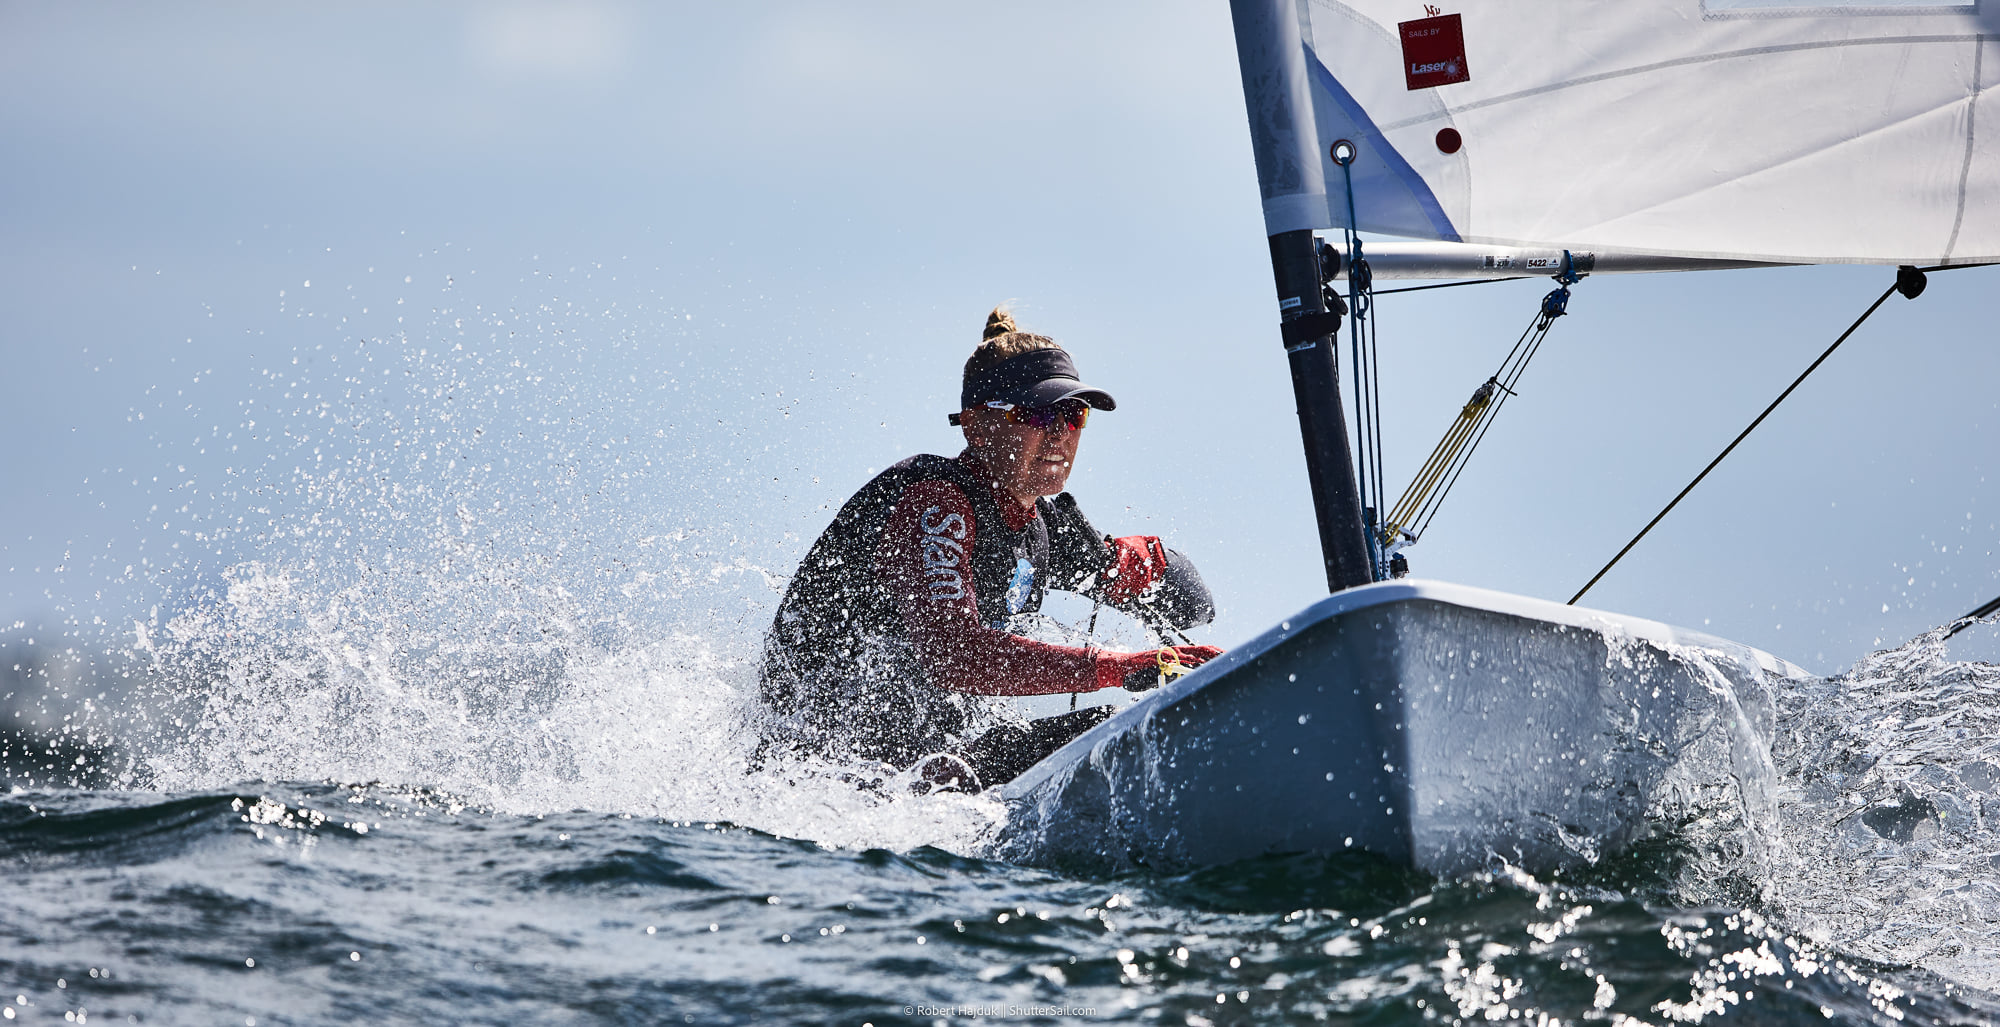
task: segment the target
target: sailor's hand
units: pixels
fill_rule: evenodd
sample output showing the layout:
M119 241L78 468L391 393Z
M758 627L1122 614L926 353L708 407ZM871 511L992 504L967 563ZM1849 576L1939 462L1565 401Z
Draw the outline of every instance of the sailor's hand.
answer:
M1221 654L1222 649L1203 645L1182 645L1131 653L1105 653L1099 655L1101 687L1121 687L1131 691L1144 691L1155 687Z
M1140 691L1156 687L1160 683L1159 664L1155 651L1150 650L1141 652L1102 652L1097 655L1098 688L1124 688L1131 691Z
M1190 668L1197 666L1222 655L1224 650L1218 647L1203 645L1180 645L1168 647L1175 653L1182 665Z
M1106 573L1108 585L1104 595L1114 602L1131 600L1150 590L1169 566L1165 547L1158 537L1144 536L1107 538L1113 560Z

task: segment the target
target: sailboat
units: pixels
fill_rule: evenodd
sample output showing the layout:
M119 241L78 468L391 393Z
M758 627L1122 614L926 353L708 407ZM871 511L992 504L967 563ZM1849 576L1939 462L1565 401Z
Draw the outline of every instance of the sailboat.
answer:
M1920 293L1925 271L2000 261L2000 114L1983 89L2000 74L2000 13L1971 0L1541 0L1446 9L1394 0L1232 0L1232 15L1277 291L1279 333L1292 376L1330 595L1217 660L1146 695L1005 787L1012 814L997 851L1026 863L1182 870L1275 853L1365 851L1438 874L1508 864L1534 872L1589 862L1633 844L1679 816L1769 817L1774 803L1772 686L1805 671L1757 649L1633 616L1399 575L1428 491L1463 463L1465 441L1507 384L1499 375L1472 401L1401 503L1388 504L1370 424L1374 399L1367 311L1375 281L1550 276L1540 331L1561 314L1569 286L1585 276L1852 262L1896 266L1903 295ZM1357 440L1350 439L1339 354L1343 323Z

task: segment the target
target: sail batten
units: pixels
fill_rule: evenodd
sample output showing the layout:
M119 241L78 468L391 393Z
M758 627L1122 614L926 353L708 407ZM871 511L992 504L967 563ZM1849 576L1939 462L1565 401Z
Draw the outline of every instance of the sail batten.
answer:
M1971 7L1759 9L1716 13L1697 0L1544 0L1483 3L1452 15L1449 58L1437 63L1406 63L1406 47L1426 26L1403 0L1235 0L1235 8L1293 22L1301 51L1289 72L1310 86L1304 98L1292 90L1293 159L1314 150L1319 191L1295 173L1290 189L1265 188L1266 232L1347 227L1347 179L1326 151L1336 139L1350 139L1361 151L1351 168L1355 228L1395 236L1507 246L1577 248L1769 263L1977 263L2000 259L2000 127L1990 123L2000 14ZM1248 90L1256 54L1241 52Z

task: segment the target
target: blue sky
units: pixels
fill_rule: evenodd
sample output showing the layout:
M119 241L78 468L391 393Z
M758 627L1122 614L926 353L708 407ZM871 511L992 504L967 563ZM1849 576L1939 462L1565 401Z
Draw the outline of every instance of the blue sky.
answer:
M1197 560L1222 605L1209 640L1237 643L1318 597L1322 587L1225 2L1122 5L762 5L698 10L666 5L0 5L0 307L9 313L0 358L11 401L0 406L0 623L143 619L156 602L183 609L246 559L288 565L306 590L365 581L387 552L582 606L740 642L761 631L772 589L846 496L873 471L915 451L952 452L957 371L992 304L1011 299L1024 326L1060 338L1121 407L1088 427L1072 491L1106 531L1162 534ZM1588 603L1735 637L1820 670L1833 670L2000 594L2000 465L1986 441L2000 420L1989 269L1937 274L1922 299L1892 301L1593 593ZM1418 575L1565 599L1890 282L1890 268L1827 267L1587 280L1412 562ZM1390 488L1399 489L1532 313L1545 285L1523 281L1380 300ZM399 572L410 608L440 576ZM1964 653L1990 652L1994 630L1981 628Z

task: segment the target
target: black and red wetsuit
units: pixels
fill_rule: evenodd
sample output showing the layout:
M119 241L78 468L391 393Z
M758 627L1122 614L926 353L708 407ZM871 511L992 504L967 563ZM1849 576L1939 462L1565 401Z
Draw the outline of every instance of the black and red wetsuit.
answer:
M1173 567L1121 557L1121 547L1091 528L1068 495L1038 499L1033 511L997 502L973 456L952 459L927 454L906 459L874 478L846 503L806 556L787 590L766 643L761 697L773 715L764 741L838 757L850 755L906 766L931 752L967 751L975 735L1000 721L993 697L1085 692L1122 684L1122 668L1095 650L1040 642L1008 632L1010 619L1039 609L1047 588L1076 591L1119 608L1187 627L1212 617L1210 596L1183 556L1162 548Z

